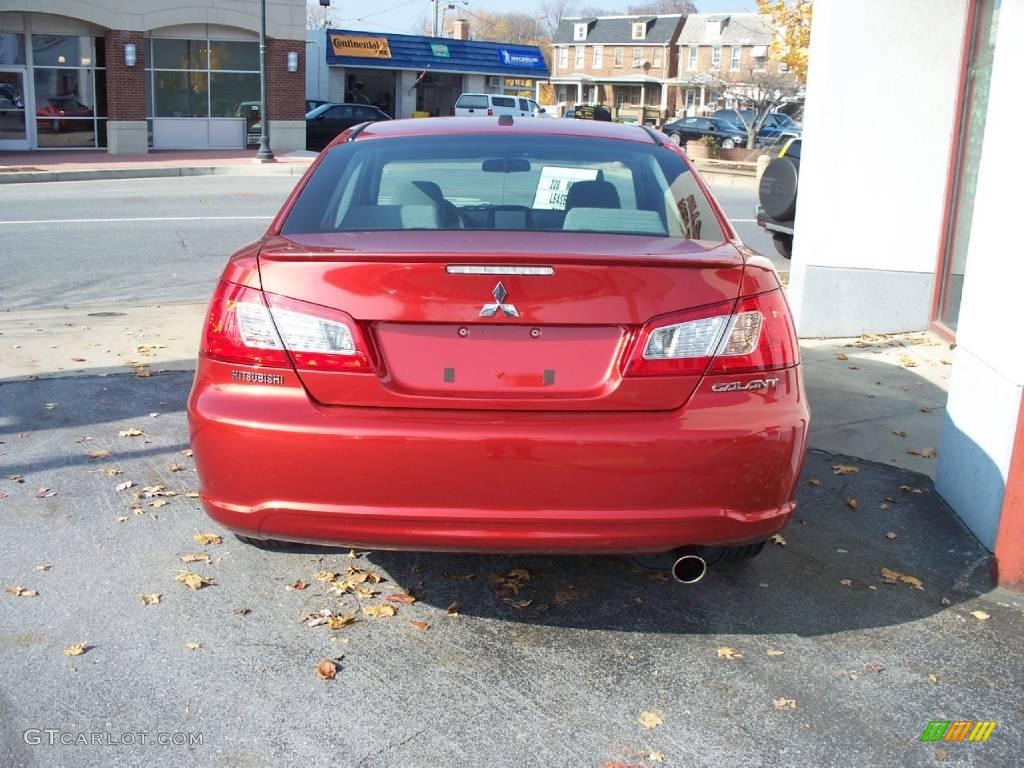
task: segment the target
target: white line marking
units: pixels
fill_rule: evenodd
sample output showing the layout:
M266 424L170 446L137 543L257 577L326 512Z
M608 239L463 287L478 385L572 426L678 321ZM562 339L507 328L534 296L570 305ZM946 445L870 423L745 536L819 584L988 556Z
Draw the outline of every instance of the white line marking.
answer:
M185 221L228 220L269 220L275 217L271 215L264 216L215 216L193 217L144 217L63 219L41 220L0 220L0 225L9 224L50 224L113 223L136 222Z
M755 223L757 219L749 219L733 218L728 219L734 223Z

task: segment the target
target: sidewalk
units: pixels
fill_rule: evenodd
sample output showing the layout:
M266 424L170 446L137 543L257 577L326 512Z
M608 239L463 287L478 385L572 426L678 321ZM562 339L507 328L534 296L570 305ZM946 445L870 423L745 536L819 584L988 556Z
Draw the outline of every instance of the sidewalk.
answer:
M941 435L951 359L949 346L923 332L852 339L805 340L801 342L806 384L812 411L810 446L830 452L854 456L935 477L936 448ZM19 310L0 314L0 348L3 362L0 382L37 378L141 372L146 375L193 369L206 304L168 304L144 307L100 306L71 309Z
M0 152L0 183L44 182L122 178L142 178L222 174L233 175L275 174L290 175L301 175L316 156L316 152L298 151L275 157L274 163L259 163L255 157L255 150L210 150L180 151L160 150L138 155L111 155L102 150L57 151Z

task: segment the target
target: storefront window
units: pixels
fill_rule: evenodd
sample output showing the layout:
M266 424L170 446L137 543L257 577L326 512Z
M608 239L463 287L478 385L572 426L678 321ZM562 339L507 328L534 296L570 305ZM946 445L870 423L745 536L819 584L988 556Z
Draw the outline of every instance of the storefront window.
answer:
M974 6L972 40L967 69L966 92L963 100L955 167L950 199L948 203L950 212L940 275L941 284L937 320L953 332L957 326L972 225L979 164L982 152L999 12L1000 0L979 0Z
M207 72L181 72L159 71L154 73L154 117L208 117L208 87Z
M24 65L26 62L24 36L19 33L0 32L0 65Z
M151 66L147 80L147 112L153 118L239 118L258 119L258 111L251 110L254 104L258 107L260 94L259 49L256 42L163 39L153 38L152 44Z
M69 36L33 34L31 39L33 59L32 79L34 84L37 145L41 148L73 148L105 146L105 129L99 127L106 115L106 96L103 48L101 41L85 36Z

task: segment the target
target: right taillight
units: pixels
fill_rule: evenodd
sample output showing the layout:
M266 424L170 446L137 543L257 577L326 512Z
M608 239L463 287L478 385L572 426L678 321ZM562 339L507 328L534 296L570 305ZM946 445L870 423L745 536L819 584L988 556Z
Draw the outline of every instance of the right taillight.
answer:
M277 368L294 366L301 370L372 372L374 368L364 336L355 321L344 312L262 292L257 289L221 281L212 299L204 333L202 352L206 357L222 361Z
M488 108L487 111L487 116L493 116L494 114L494 112L492 108Z
M625 371L627 376L709 373L738 373L786 368L799 362L796 336L782 290L778 290L743 298L734 303L730 302L695 309L658 318L650 322L641 332Z

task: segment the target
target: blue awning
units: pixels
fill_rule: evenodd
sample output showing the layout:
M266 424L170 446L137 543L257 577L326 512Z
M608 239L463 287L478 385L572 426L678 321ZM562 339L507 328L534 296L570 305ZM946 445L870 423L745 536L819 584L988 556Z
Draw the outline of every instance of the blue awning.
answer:
M428 68L432 71L513 76L533 78L547 78L549 73L540 48L536 46L520 46L494 42L334 29L327 29L326 34L327 65L334 66L423 71ZM342 52L356 51L363 55L335 55L335 47ZM331 43L336 38L337 46Z

